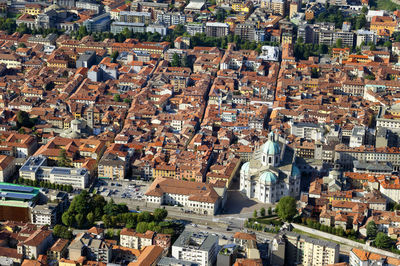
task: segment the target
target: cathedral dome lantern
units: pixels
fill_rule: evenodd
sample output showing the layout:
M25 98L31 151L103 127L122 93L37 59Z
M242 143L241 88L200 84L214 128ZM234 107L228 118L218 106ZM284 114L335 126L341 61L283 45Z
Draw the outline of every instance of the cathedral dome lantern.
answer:
M275 139L275 135L274 132L270 132L268 136L268 141L264 144L261 146L262 158L262 165L278 166L280 162L280 151L281 151L280 147L278 143Z

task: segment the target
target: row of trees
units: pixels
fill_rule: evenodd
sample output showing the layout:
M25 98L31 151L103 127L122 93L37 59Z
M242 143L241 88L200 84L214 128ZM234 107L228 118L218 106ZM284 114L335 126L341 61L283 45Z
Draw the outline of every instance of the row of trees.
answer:
M342 237L346 237L355 241L359 241L357 232L353 229L345 230L341 227L333 227L325 225L322 224L312 219L308 218L309 219L302 218L302 223L307 226L311 228L332 234Z
M69 193L73 191L73 187L70 185L55 184L47 181L42 181L26 179L20 177L20 178L17 179L17 183L20 184L30 186L39 187L44 188L61 190Z

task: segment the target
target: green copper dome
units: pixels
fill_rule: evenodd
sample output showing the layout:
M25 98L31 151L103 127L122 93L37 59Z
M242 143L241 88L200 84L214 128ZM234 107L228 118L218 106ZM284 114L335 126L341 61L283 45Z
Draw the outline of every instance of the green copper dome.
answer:
M241 168L241 171L248 172L249 170L250 163L248 162L247 162L243 164Z
M299 168L295 165L293 163L292 168L291 176L300 176L300 172Z
M260 176L259 181L262 183L276 183L277 179L276 175L274 173L267 171L265 172L263 172Z
M275 155L280 154L280 147L278 143L273 139L275 139L275 135L272 131L269 135L268 141L264 144L262 146L262 151L264 154L271 155Z

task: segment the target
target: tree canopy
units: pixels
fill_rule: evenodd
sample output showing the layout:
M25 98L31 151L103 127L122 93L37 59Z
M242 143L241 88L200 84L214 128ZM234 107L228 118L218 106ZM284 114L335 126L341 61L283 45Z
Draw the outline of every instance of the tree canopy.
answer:
M295 215L297 214L296 201L293 197L289 196L284 196L286 197L281 198L278 203L276 208L278 216L283 220L288 222L292 221Z

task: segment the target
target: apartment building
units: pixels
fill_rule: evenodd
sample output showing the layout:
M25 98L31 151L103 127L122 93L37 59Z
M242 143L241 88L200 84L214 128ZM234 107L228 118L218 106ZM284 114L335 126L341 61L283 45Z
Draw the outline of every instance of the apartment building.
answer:
M126 11L125 11L121 11L119 16L119 22L138 23L150 24L151 20L151 13L147 12Z
M243 23L236 25L235 29L234 34L240 36L240 38L246 40L250 41L254 41L255 39L255 25L250 23Z
M111 153L106 153L99 162L98 165L98 174L99 178L120 179L120 180L124 179L127 171L127 162L123 160L116 155Z
M222 37L228 35L229 31L229 26L227 23L213 22L207 22L205 28L206 35L212 37Z
M30 213L31 217L31 221L33 224L54 226L57 222L59 217L58 216L57 204L51 204L47 205L38 205L32 208Z
M179 25L177 24L185 25L186 23L186 19L187 19L186 15L182 13L162 12L158 12L157 15L156 19L157 23L163 24L167 26L168 27L172 25Z
M146 231L144 234L136 232L132 229L124 228L120 233L120 245L124 247L136 249L141 249L147 246L151 246L153 243L153 239L155 235L155 232L151 231Z
M261 8L265 8L271 10L274 15L276 15L285 16L286 10L286 1L284 0L262 0L261 3Z
M185 25L186 31L192 36L196 35L198 33L200 34L205 32L205 25L202 23L189 23Z
M0 155L0 182L6 182L11 178L15 171L15 158L10 156L4 155Z
M0 135L0 154L8 155L17 158L26 158L34 154L38 147L37 139L32 136L25 134L9 133L5 132Z
M210 235L206 235L201 233L197 233L185 230L178 238L175 242L172 247L172 257L179 260L190 261L196 263L201 266L213 265L216 260L217 256L218 248L218 236Z
M356 46L360 46L364 43L366 45L371 42L375 45L377 41L375 32L361 29L356 31Z
M53 240L52 231L51 231L44 227L42 227L35 231L27 237L24 241L20 242L17 246L17 250L18 254L22 254L25 258L37 258L41 254L45 254L45 253L50 245L52 244Z
M47 252L48 259L51 260L57 260L57 261L64 257L67 254L69 241L66 239L59 238L56 242L55 242Z
M339 262L339 244L328 241L311 238L307 236L298 234L297 233L284 231L275 237L273 241L271 257L275 265L305 265L322 266L337 263Z
M84 168L77 168L55 167L47 166L47 158L41 155L37 156L31 156L23 165L20 169L19 172L20 177L26 179L42 181L48 181L52 183L64 185L71 185L74 187L83 189L87 187L89 182L89 171Z
M112 251L110 244L106 242L103 238L98 235L94 235L87 232L83 233L79 233L76 237L71 243L68 248L69 254L69 258L73 260L78 260L82 256L86 256L90 260L108 263L111 261Z

